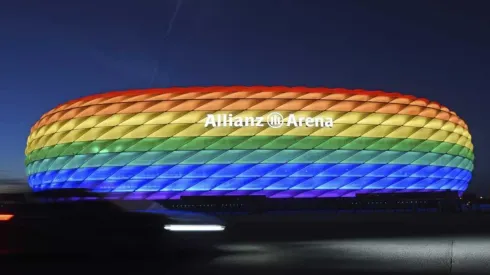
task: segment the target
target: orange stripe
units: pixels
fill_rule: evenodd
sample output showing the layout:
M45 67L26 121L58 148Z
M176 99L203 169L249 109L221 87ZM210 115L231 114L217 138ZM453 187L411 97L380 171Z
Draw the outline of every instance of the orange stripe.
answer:
M161 95L160 100L167 100L179 94L184 94L184 96L177 99L191 99L195 96L200 96L204 93L221 93L224 95L236 92L243 92L242 96L248 95L249 91L263 94L261 98L266 98L278 93L282 93L287 91L293 93L312 93L352 95L356 96L385 97L394 98L398 100L408 100L407 103L416 99L426 104L430 102L429 100L422 98L417 99L416 97L409 95L405 95L398 93L389 93L381 91L376 91L352 90L337 88L318 88L296 87L289 87L277 86L273 87L257 86L248 87L244 86L232 86L228 87L181 87L137 90L119 91L105 93L92 95L69 101L56 107L45 114L47 115L53 112L59 111L67 107L76 107L77 104L82 104L85 102L90 102L90 104L98 104L95 102L105 99L117 99L117 97L122 97L117 101L111 102L117 102L124 97L135 97L145 95L154 96ZM264 93L267 93L263 91L268 91L269 95ZM344 98L336 98L340 100ZM401 102L393 102L396 103L403 103ZM137 101L139 99L133 98ZM141 97L139 100L143 100ZM363 101L362 99L356 99ZM441 105L435 102L437 105Z
M314 101L304 100L303 102L294 100L290 102L281 99L275 100L265 100L261 102L254 99L242 99L233 101L221 100L214 101L208 100L172 101L154 102L122 103L108 104L85 107L79 107L58 112L44 118L39 121L32 130L60 121L81 117L85 117L97 115L109 115L117 113L122 113L127 114L144 112L155 113L170 111L181 112L196 110L205 111L211 111L220 110L229 111L252 110L272 110L285 111L289 110L322 111L327 110L331 111L348 112L352 111L357 112L370 112L390 114L394 114L415 115L449 121L467 128L465 123L458 116L440 110L428 109L423 107L388 103L370 103L343 101L334 101L318 100Z
M190 88L179 88L157 89L116 92L90 96L68 102L57 107L48 112L32 127L32 131L43 126L60 120L97 115L108 115L116 113L158 112L173 111L207 110L212 111L219 109L226 110L270 110L274 108L278 110L315 110L348 111L416 115L447 120L467 128L466 124L453 112L436 102L430 102L426 99L395 93L388 93L376 91L372 92L355 90L316 88L258 87L212 87L206 88L192 87ZM145 101L135 102L140 100L149 100ZM166 100L158 102L156 100Z

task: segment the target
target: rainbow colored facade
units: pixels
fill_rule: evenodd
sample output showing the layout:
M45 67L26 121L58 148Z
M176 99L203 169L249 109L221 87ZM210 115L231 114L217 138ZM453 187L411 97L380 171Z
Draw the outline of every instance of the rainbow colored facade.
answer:
M300 197L351 197L357 193L388 192L420 192L444 190L465 191L473 171L473 147L467 124L453 112L436 102L395 93L373 92L340 89L288 87L191 87L114 92L86 97L63 104L46 113L32 128L27 142L26 163L30 186L35 190L58 188L88 188L98 192L106 192L129 199L176 199L184 195L265 195L272 198ZM232 115L236 117L266 117L272 112L300 117L329 117L333 119L333 127L282 126L204 127L208 115Z

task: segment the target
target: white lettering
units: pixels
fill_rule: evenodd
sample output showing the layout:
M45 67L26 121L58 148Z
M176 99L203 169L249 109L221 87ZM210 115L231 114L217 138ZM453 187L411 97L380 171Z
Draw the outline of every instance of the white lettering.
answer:
M267 124L265 124L265 117L235 117L231 114L222 114L218 115L208 114L203 127L238 127L236 128L253 126L258 127L263 127L267 126L269 127L278 128L282 126L282 117L279 113L272 116L267 118ZM332 118L310 117L297 117L293 114L289 114L286 121L286 125L289 127L318 127L316 128L324 127L333 128L334 123Z
M259 127L263 127L264 125L264 118L262 117L256 117L255 120L255 126Z
M317 120L316 122L316 120L310 117L308 117L305 119L305 123L306 127L319 127L317 126L316 125Z
M233 124L234 127L244 127L244 123L243 118L239 117L237 118L236 119Z
M252 117L246 117L245 120L245 126L254 126L255 119Z
M208 114L206 118L205 125L205 127L207 127L211 125L213 126L211 127L217 127L216 121L215 120L214 115L210 114Z
M299 125L297 121L296 122L296 117L292 114L291 113L288 117L287 122L287 124L286 124L288 127L292 125L294 125L294 127L299 127Z
M325 125L324 127L332 128L334 126L333 119L331 118L326 118Z

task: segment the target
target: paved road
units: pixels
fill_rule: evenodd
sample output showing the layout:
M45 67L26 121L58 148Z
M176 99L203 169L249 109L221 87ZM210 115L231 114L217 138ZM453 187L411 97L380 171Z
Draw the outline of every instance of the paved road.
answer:
M51 274L89 274L94 272L112 274L173 274L177 275L188 274L238 275L273 274L289 275L310 274L490 274L490 236L486 238L478 237L431 238L360 239L356 240L319 240L303 242L254 242L226 244L219 246L225 253L220 255L204 255L197 259L187 258L171 261L154 258L145 260L127 258L111 259L110 255L105 259L89 260L85 259L68 261L62 258L57 260L30 262L19 262L16 269L7 269L9 274L32 274L32 272L47 272Z
M385 273L392 274L402 272L414 274L490 274L490 236L485 238L481 237L407 238L342 240L319 240L302 242L252 243L231 244L220 247L231 254L217 257L205 264L199 264L195 266L188 266L183 270L179 268L174 274L205 270L215 274L301 274L300 272L307 274L338 274L342 272L369 272L373 274Z
M68 261L63 258L48 261L40 260L35 263L26 264L7 274L32 274L32 271L59 274L115 273L124 274L193 274L234 275L279 274L283 275L363 273L376 274L490 274L490 232L490 217L418 216L401 216L397 215L393 218L364 216L360 218L339 217L322 219L302 216L296 220L292 218L260 218L257 222L248 216L246 221L234 221L224 243L218 246L222 253L201 255L197 258L181 257L172 258L156 256L146 260L132 256L115 259L110 255L97 259L83 259ZM430 232L423 236L420 232ZM412 221L407 223L399 223L402 221ZM355 234L362 231L366 234ZM409 234L418 231L418 234Z

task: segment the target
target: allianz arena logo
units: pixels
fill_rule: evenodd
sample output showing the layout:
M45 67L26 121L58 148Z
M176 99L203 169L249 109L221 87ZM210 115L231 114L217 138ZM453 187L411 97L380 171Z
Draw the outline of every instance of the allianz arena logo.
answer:
M231 114L207 114L204 127L261 127L280 128L284 126L289 127L304 127L327 128L332 128L334 124L332 118L313 117L295 116L294 114L290 114L285 118L280 112L273 112L264 117L248 117L234 116Z

